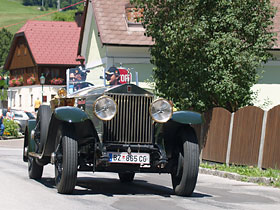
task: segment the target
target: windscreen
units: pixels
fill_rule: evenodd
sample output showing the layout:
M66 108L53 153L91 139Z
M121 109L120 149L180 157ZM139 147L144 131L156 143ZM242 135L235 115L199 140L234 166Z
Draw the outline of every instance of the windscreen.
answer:
M101 70L95 69L90 70L85 68L81 66L77 66L79 67L67 69L66 77L67 79L67 92L68 94L72 94L82 89L94 86L111 86L124 84L129 82L132 81L132 76L129 69L127 69L123 67L111 67L106 70L104 69Z
M67 70L67 76L66 74L67 80L67 90L68 94L71 94L85 88L90 87L95 85L90 81L89 81L88 77L91 72L88 70L84 68L80 67L75 67L77 68L71 68Z

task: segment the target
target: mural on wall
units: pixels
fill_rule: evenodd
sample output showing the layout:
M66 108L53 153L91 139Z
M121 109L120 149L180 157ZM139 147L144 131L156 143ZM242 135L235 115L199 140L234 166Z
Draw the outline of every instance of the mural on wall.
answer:
M131 81L132 81L132 76L129 70L130 69L122 68L124 67L118 68L114 67L110 67L105 73L106 85L116 85L128 83Z

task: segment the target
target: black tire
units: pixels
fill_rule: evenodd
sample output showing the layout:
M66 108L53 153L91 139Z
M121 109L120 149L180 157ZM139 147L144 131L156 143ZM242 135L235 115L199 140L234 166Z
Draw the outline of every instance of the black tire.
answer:
M39 152L41 153L45 144L47 139L49 123L51 118L51 114L52 114L50 107L47 105L41 105L38 111L36 122L37 125L39 122L39 126L38 128L40 132L40 139Z
M69 137L64 135L62 131L59 131L58 134L56 141L56 147L55 145L56 151L55 172L55 180L56 186L58 193L65 194L71 194L73 191L75 187L77 178L78 156L78 146L77 141Z
M124 172L122 173L118 173L118 174L120 181L121 182L123 183L128 182L132 182L134 178L135 174L134 172Z
M29 178L32 179L41 179L43 171L43 166L37 164L36 159L33 157L28 156L28 170Z
M28 139L29 135L28 131L28 127L26 127L24 138L23 151L23 160L24 162L28 162L28 156L27 153L29 153L25 151L27 146L28 146Z
M24 156L24 160L28 159L27 160L28 164L28 174L30 179L41 179L43 171L43 166L38 164L35 157L32 157L27 154L27 156ZM24 146L24 148L23 150L25 150L26 145L27 147L28 139L25 139ZM26 129L26 131L25 138L28 138L28 129ZM36 152L38 151L38 147L39 146L35 145L36 149L35 147ZM26 151L22 151L24 152Z
M179 145L177 154L175 156L177 160L173 170L171 174L173 188L176 195L183 196L190 196L193 192L196 185L199 168L199 147L196 135L194 130L190 126L186 129L182 130L179 134Z

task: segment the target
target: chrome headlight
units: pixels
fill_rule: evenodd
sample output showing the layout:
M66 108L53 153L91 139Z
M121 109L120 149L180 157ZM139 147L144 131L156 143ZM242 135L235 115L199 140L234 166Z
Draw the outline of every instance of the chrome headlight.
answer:
M63 98L67 96L67 93L65 89L64 88L60 88L58 91L58 96L61 98Z
M166 100L161 98L156 100L150 105L150 114L153 120L159 123L164 123L168 121L172 116L173 112L172 105Z
M117 105L116 103L111 97L107 96L102 96L98 98L93 105L93 111L96 116L100 119L106 121L110 120L116 115L117 109Z

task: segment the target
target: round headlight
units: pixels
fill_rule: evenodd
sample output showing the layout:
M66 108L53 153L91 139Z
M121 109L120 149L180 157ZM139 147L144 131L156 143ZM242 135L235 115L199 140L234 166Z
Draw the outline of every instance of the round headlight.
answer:
M107 121L112 119L116 114L117 110L117 105L116 103L111 97L107 96L100 96L95 102L93 106L93 111L94 113L99 119Z
M63 98L67 96L67 93L65 89L64 88L60 88L58 91L58 96L61 98Z
M168 121L172 116L173 112L172 105L167 100L163 99L156 99L150 106L150 114L153 120L159 123L163 123Z

